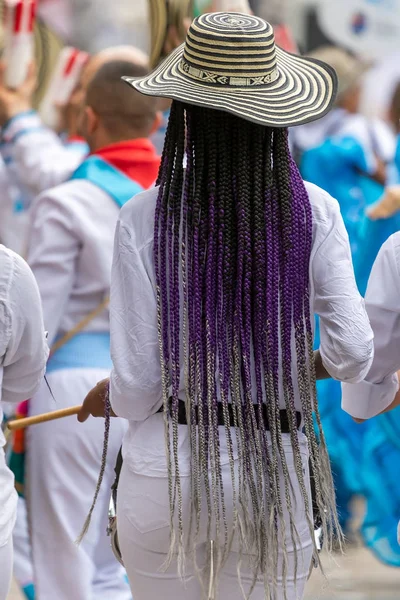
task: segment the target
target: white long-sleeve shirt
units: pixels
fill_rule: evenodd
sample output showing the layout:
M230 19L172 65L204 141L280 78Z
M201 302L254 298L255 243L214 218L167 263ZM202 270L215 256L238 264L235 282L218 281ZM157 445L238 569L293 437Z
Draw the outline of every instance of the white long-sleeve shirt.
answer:
M36 112L31 111L17 115L2 130L0 151L3 157L8 160L12 159L12 169L11 178L18 187L25 187L34 197L44 191L67 181L83 160L84 152L72 152L65 146L57 135L50 129L44 126Z
M119 212L119 208L113 199L104 191L89 181L81 180L72 180L41 194L35 201L32 207L28 256L28 260L38 283L42 299L45 325L49 333L49 342L51 346L57 334L62 334L68 332L95 309L109 293L111 274L114 232ZM109 332L109 320L108 309L87 324L85 332Z
M157 188L138 195L121 209L116 231L111 290L111 348L114 367L111 376L111 403L116 414L133 422L144 421L161 407L162 401L160 361L157 327L157 313L153 259L153 241L154 213L157 195ZM307 183L313 214L313 243L310 264L311 312L320 315L321 352L323 363L333 378L343 381L357 382L362 380L370 368L373 355L373 336L366 313L363 300L358 293L353 271L348 238L337 202L316 186ZM180 397L185 399L183 364L181 364L181 386ZM295 395L295 404L300 411L300 400ZM286 405L282 397L282 409Z
M367 311L374 334L375 355L371 368L364 381L355 385L344 384L342 388L342 408L354 417L362 419L367 419L377 415L384 410L391 404L398 389L398 378L396 373L400 368L400 232L391 236L383 245L377 257L372 269L365 298Z
M48 355L48 350L43 322L39 292L33 275L26 263L18 255L0 245L0 424L3 417L1 402L21 402L33 396L41 384ZM17 497L14 488L14 477L6 465L3 447L5 443L4 435L0 429L0 547L8 542L15 520Z

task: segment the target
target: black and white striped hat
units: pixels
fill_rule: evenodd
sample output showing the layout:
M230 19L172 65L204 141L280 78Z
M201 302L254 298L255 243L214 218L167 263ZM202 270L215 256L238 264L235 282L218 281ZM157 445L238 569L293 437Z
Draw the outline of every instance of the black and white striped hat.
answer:
M185 43L179 47L148 76L140 78L123 78L142 94L175 99L187 103L229 112L253 122L272 127L285 127L303 124L318 119L328 112L334 101L337 89L337 79L334 69L325 63L314 59L293 55L276 46L272 26L261 18L239 13L210 13L196 18L190 26Z

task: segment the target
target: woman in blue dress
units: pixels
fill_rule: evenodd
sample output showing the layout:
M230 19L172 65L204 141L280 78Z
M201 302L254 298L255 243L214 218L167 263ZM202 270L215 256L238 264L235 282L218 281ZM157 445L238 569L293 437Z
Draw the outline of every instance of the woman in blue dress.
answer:
M361 532L364 542L381 561L391 566L400 567L400 548L398 543L397 526L400 515L400 484L398 476L398 465L400 461L400 409L398 408L374 419L369 425L364 440L361 464L361 473L366 501L366 513L361 528ZM382 198L365 213L360 233L361 247L355 266L356 275L362 286L366 285L370 270L382 244L394 233L400 230L400 136L394 161L389 168L388 185ZM399 134L400 128L400 83L394 94L391 110L391 119Z
M337 104L330 119L336 126L327 130L328 135L319 145L304 152L301 161L301 169L304 179L319 185L339 201L343 218L349 235L357 281L360 291L364 294L369 273L380 246L389 234L388 229L396 226L397 217L390 223L369 224L366 217L368 208L376 203L384 195L384 184L390 170L388 165L394 154L394 138L378 121L369 121L358 113L359 86L362 69L359 63L342 51L334 51L324 48L324 58L329 51L335 61L333 65L338 73L342 91L338 98ZM342 527L346 530L351 516L349 505L355 495L364 495L366 487L364 480L366 474L361 467L361 460L366 434L371 424L357 425L350 416L341 410L341 391L339 383L333 380L318 381L318 394L320 409L336 483L338 504ZM378 228L372 240L366 241L370 236L368 230L370 226Z

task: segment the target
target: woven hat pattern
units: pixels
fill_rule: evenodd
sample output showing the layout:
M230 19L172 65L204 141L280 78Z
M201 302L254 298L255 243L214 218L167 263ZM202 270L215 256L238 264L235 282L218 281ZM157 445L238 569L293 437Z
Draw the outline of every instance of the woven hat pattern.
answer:
M140 79L124 78L137 90L145 94L176 99L188 103L230 112L250 121L273 127L284 127L301 124L320 118L329 111L335 98L337 87L337 80L334 69L321 61L290 54L276 46L272 25L261 19L251 15L236 13L210 13L196 18L189 29L185 44L176 49L164 62L149 75Z

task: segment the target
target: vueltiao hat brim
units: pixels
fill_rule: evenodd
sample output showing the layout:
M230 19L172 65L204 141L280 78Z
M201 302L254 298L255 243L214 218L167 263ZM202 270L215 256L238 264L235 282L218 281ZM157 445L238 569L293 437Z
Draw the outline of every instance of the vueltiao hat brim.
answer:
M185 45L184 43L173 52L149 75L139 78L124 77L125 81L142 94L172 99L191 104L228 112L255 123L272 127L290 127L304 124L321 118L331 109L336 97L338 85L336 74L331 66L318 60L291 54L276 46L277 67L279 74L275 81L266 85L241 87L221 86L191 78L182 68L182 61Z

